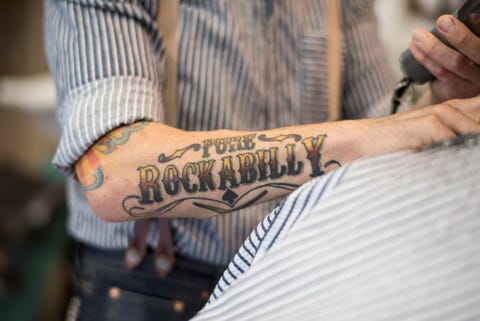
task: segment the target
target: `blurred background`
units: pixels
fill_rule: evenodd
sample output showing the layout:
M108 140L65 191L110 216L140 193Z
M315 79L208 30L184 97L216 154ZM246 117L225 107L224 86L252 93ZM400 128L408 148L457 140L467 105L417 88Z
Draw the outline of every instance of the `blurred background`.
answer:
M55 170L50 163L60 132L55 120L55 88L48 71L43 49L42 20L43 2L39 0L0 0L0 219L0 321L65 320L65 311L71 292L71 242L66 233L66 213L62 175ZM379 19L379 33L387 48L392 68L400 79L401 75L398 66L398 56L408 45L412 31L417 28L432 28L436 16L453 11L461 1L457 0L376 0L376 8Z

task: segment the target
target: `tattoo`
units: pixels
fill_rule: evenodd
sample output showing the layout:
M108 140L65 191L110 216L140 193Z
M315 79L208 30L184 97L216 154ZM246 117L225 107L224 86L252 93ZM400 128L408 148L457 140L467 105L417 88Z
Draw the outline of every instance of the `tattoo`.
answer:
M247 135L234 137L203 140L203 153L202 157L206 158L210 156L210 150L213 145L215 148L216 154L220 155L226 152L232 152L244 150L252 150L255 146L253 140L256 136L256 134Z
M103 170L102 166L99 166L97 169L96 173L92 174L94 181L89 185L84 186L84 188L87 192L88 191L94 190L98 188L103 184L104 178L103 174Z
M103 169L101 163L105 156L114 152L118 146L123 145L130 139L131 134L144 128L150 123L146 122L141 122L130 125L132 126L118 128L110 132L95 143L86 153L82 159L76 165L78 179L83 185L85 190L88 191L94 190L102 186L104 179Z
M158 162L162 163L166 163L172 160L177 158L181 158L188 150L193 149L194 151L198 151L200 148L201 147L200 144L192 144L182 149L177 150L170 156L165 156L165 154L161 154L158 158Z
M310 137L303 140L302 143L307 151L307 158L311 163L312 171L310 175L311 177L315 177L325 174L320 168L320 163L321 151L326 135L321 135L316 137Z
M207 209L222 214L227 213L234 209L239 209L247 207L255 203L268 194L268 190L272 188L278 189L282 189L292 192L300 185L284 183L269 183L252 189L240 196L231 190L229 188L223 195L222 200L203 197L185 197L167 204L158 206L152 203L147 203L145 204L141 202L141 196L133 195L128 196L123 200L122 205L123 209L132 217L140 217L144 218L164 214L171 210L182 203L190 201L197 207Z
M258 137L258 138L260 141L269 142L283 142L284 140L292 138L297 142L301 140L301 136L296 134L284 135L280 135L275 137L269 138L265 137L267 136L263 134Z
M274 182L287 176L299 176L308 166L303 161L297 160L295 152L298 148L298 141L303 147L307 155L311 177L316 177L324 174L327 167L341 165L338 161L332 160L322 163L322 151L327 135L303 138L297 134L268 137L264 135L249 134L241 136L204 140L201 144L192 144L184 148L177 150L170 156L160 155L157 162L165 166L161 168L154 164L138 167L139 181L139 194L126 196L122 203L123 209L130 215L136 217L145 217L164 214L182 203L189 201L195 206L219 213L224 213L253 204L266 196L271 190L280 189L292 191L299 186L295 184ZM203 160L185 163L181 169L169 162L174 159L181 159L186 152L191 150L200 152ZM263 142L276 142L285 144L278 147L271 147L267 149L257 148L256 139ZM264 181L264 183L251 189L241 195L234 191L242 186ZM164 204L164 195L178 196L184 190L189 196ZM221 200L200 196L209 191L224 191ZM221 155L228 154L219 159L209 159L212 154ZM220 169L217 173L214 169L218 162ZM279 155L286 155L285 159L280 159ZM291 143L283 143L289 139Z

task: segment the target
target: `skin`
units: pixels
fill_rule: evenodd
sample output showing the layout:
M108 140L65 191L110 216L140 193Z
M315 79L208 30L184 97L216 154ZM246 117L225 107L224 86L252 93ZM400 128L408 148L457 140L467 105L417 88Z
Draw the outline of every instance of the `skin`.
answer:
M457 50L453 50L442 43L433 35L426 30L420 29L414 31L410 45L410 49L415 58L427 68L437 79L433 81L429 84L429 90L420 102L419 106L423 106L437 103L456 98L466 98L475 96L480 94L480 38L474 34L462 23L457 19L451 15L443 15L437 19L436 27L440 32Z
M419 149L433 142L472 132L480 133L480 97L464 100L451 100L445 103L377 119L336 122L288 127L256 132L245 132L226 130L195 132L184 131L157 123L138 123L116 129L100 140L76 163L76 174L86 191L87 197L94 211L101 219L113 222L152 217L193 217L200 218L224 213L261 202L284 196L298 186L315 177L324 174L356 159L400 150ZM269 163L269 149L274 149L278 167L266 167L262 180L258 155L265 151L264 164ZM204 182L203 191L195 171L200 171L199 164L211 174L210 179ZM227 148L221 144L218 150L213 142L226 138L237 143ZM182 174L189 180L184 186L176 177ZM250 169L241 171L242 160ZM100 168L103 180L97 183ZM291 166L287 166L290 155ZM155 186L159 195L155 196Z

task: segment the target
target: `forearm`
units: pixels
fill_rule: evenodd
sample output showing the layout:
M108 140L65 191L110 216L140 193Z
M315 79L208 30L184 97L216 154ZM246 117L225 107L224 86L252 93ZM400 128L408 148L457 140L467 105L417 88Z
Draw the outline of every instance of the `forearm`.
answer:
M105 220L118 221L154 216L177 217L204 217L231 211L285 195L311 178L322 175L357 157L360 153L344 134L332 123L281 128L267 131L245 132L223 130L204 132L187 132L156 123L138 123L131 126L118 128L97 142L76 165L76 173L96 214Z

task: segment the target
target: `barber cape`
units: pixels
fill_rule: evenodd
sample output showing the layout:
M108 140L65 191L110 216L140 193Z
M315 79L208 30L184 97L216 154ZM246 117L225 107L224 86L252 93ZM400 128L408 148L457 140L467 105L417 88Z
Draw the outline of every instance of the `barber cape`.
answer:
M480 320L480 136L471 135L455 139L420 152L400 152L357 161L306 184L292 194L254 230L237 253L220 280L206 307L193 320L470 320Z

